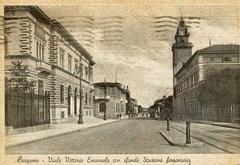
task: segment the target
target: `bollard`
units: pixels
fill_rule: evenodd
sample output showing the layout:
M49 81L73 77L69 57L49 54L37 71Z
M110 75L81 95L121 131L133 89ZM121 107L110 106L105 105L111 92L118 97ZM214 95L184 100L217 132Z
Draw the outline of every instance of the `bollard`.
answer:
M190 121L186 121L186 144L191 144L191 140L190 129Z
M169 117L167 117L167 131L170 131L169 122Z

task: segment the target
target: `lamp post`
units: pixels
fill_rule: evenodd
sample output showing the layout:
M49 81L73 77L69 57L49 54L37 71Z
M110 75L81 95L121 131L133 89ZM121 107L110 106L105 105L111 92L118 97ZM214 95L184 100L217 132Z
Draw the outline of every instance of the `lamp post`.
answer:
M84 122L83 121L82 106L82 66L81 62L82 54L80 57L80 67L79 65L80 79L79 84L80 96L79 111L79 115L78 124L83 124Z
M186 144L191 144L191 140L190 129L190 121L186 121Z
M169 111L167 107L166 111L167 109L166 113L167 111L167 131L170 131L170 127L169 118L169 114L170 116Z

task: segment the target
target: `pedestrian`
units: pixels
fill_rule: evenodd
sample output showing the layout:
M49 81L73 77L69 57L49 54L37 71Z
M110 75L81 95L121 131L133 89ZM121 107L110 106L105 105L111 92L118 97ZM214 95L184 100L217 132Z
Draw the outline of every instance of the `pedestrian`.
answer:
M121 118L121 112L120 114L120 120Z

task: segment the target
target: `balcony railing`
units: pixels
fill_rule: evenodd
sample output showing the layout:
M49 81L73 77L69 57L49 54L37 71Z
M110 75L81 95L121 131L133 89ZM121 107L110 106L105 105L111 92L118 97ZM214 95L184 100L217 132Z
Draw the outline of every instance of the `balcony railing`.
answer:
M95 96L95 100L104 100L102 99L110 100L110 96L105 96L107 97L103 96Z

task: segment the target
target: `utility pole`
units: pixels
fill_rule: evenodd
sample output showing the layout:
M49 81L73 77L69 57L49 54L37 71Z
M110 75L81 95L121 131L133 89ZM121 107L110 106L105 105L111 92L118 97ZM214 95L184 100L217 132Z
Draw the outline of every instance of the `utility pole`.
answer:
M79 111L79 117L78 124L84 124L82 110L82 68L83 70L81 62L82 58L82 54L80 57L80 60L79 70L80 74L80 79L79 84L80 96Z

